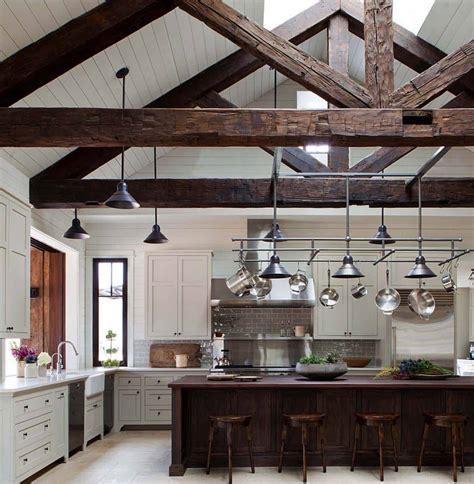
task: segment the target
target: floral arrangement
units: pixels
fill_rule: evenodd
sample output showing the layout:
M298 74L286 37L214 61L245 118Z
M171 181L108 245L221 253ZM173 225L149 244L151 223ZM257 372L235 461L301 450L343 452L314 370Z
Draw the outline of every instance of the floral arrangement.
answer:
M38 355L37 362L39 366L46 366L52 362L52 359L48 352L42 352Z
M37 355L29 354L31 355L26 356L25 361L26 364L36 364L38 359Z
M301 358L299 361L300 364L334 364L339 362L340 356L335 353L330 352L324 357L320 357L312 353L309 355Z
M400 364L396 367L385 368L376 375L375 378L391 377L397 379L407 379L416 375L430 375L434 376L441 375L453 375L452 371L448 369L440 367L428 360L421 359L415 360L411 359L407 359L400 362Z
M31 356L35 357L35 361L36 363L37 354L38 354L36 349L32 348L30 348L26 345L22 345L18 346L16 343L12 343L11 347L11 351L14 358L18 361L24 361L28 362L27 358Z

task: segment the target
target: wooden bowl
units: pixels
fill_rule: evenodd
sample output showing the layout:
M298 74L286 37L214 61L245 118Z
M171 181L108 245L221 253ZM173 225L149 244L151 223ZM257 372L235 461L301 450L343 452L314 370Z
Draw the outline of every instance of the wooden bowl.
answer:
M348 367L356 368L360 368L365 367L370 363L371 359L372 358L354 357L347 357L342 359L346 362Z

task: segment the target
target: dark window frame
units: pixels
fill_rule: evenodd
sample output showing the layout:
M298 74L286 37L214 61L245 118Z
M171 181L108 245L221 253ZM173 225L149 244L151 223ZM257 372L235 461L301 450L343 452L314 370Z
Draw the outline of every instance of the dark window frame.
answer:
M123 272L124 276L123 281L123 290L122 294L123 304L123 326L122 324L123 336L122 346L123 348L123 357L121 361L121 366L128 366L128 295L128 258L94 258L92 262L93 264L93 281L92 306L93 316L92 320L93 338L93 366L101 366L101 362L99 360L99 324L98 303L99 299L98 268L100 263L123 263L124 267Z

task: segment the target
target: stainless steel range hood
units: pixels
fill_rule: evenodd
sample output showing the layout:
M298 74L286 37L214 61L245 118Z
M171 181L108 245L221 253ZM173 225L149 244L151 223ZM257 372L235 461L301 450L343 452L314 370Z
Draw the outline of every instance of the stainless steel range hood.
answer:
M272 290L269 295L262 299L258 299L254 296L237 297L228 290L225 278L217 278L212 280L211 289L211 305L225 307L285 307L289 308L293 307L312 307L316 305L315 293L313 279L308 277L308 285L305 291L299 294L295 294L291 292L287 279L279 279L272 280Z

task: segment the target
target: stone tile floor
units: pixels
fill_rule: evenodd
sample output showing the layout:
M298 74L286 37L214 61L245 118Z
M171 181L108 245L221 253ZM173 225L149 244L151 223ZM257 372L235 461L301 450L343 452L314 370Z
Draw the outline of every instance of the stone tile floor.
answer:
M36 484L126 484L130 483L149 484L173 483L178 484L227 483L227 474L225 469L212 468L208 477L202 469L188 469L184 477L168 477L168 468L170 457L170 431L148 431L125 431L108 436L102 441L93 442L84 452L79 452L70 458L69 462L58 464L50 470L33 481ZM359 484L378 483L378 468L357 468L353 474L347 467L328 467L328 471L325 475L320 468L311 468L308 473L308 483ZM450 468L439 468L427 467L419 475L414 467L401 467L397 474L388 466L385 472L385 483L418 484L416 483L434 484L452 482ZM248 468L236 468L233 474L235 484L244 483L272 484L277 483L301 483L301 469L293 468L284 469L282 474L278 474L276 468L257 468L255 474L251 474ZM464 474L458 472L458 483L474 483L474 467L469 467Z

